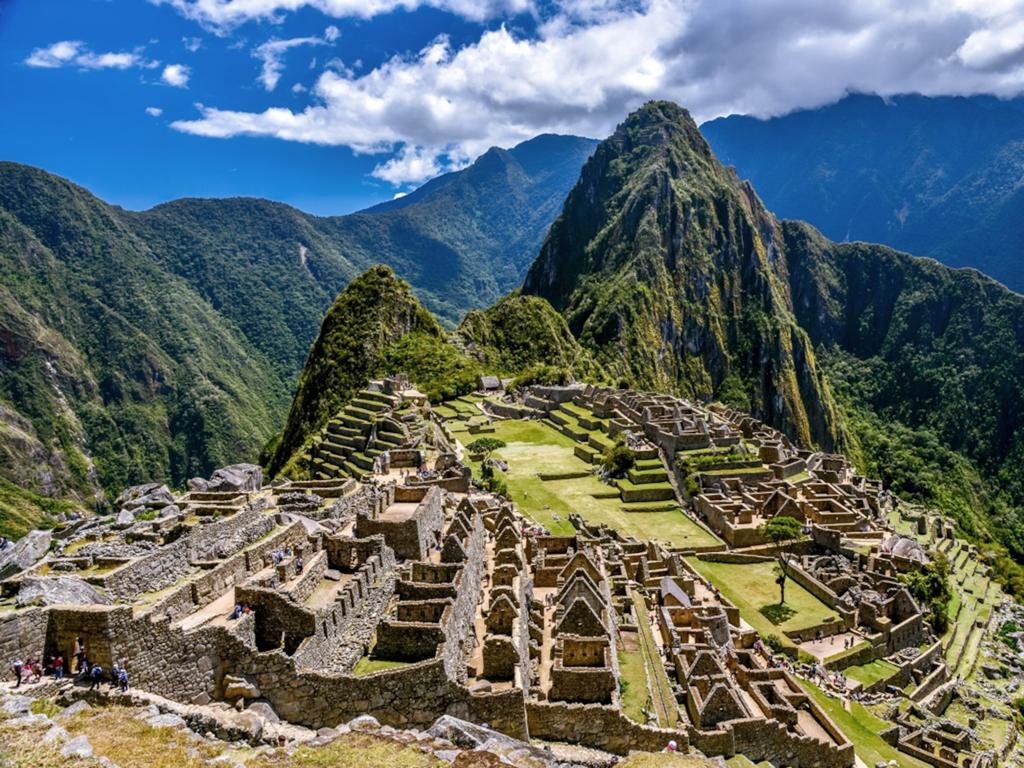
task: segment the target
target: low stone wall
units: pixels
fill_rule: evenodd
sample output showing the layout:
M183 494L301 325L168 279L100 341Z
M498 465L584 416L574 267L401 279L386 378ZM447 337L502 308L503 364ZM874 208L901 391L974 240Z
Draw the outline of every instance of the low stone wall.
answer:
M42 657L46 642L48 622L48 610L41 608L27 608L0 615L0 661L2 672L5 678L14 661L29 656ZM66 659L70 665L70 655Z
M627 718L619 708L605 705L538 701L530 699L525 703L530 738L551 741L572 743L621 755L637 750L655 752L662 750L670 740L675 740L681 749L685 750L688 740L686 732L640 725Z

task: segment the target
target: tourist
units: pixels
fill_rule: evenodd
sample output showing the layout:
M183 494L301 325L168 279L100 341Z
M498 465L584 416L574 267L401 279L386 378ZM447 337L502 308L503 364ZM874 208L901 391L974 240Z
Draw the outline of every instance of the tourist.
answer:
M296 573L301 573L304 566L304 562L301 556L296 558L295 562L296 566Z
M233 609L228 618L228 620L236 620L242 616L243 612L243 607L241 603L236 603Z
M670 740L667 744L663 752L668 753L673 753L677 752L677 742L674 740Z
M91 683L89 690L91 691L97 687L102 680L103 669L97 662L92 667L90 673Z
M64 678L64 660L62 655L58 654L53 663L53 672L55 679L60 680Z
M12 668L16 679L16 683L15 688L19 688L21 684L22 680L22 676L23 664L21 660L15 660Z
M33 660L31 672L32 672L32 682L36 683L40 682L43 674L42 664L40 660Z
M127 670L123 667L121 667L118 672L117 679L117 683L120 689L123 693L128 691L129 686L129 682Z

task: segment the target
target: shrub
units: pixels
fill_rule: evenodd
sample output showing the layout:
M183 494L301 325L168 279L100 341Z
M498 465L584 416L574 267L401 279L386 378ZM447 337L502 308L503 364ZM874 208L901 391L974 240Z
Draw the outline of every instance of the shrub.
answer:
M465 447L470 453L477 454L486 454L507 446L505 442L499 439L490 437L484 437L473 441Z
M623 478L636 464L636 454L621 439L606 449L602 459L602 466L612 478Z

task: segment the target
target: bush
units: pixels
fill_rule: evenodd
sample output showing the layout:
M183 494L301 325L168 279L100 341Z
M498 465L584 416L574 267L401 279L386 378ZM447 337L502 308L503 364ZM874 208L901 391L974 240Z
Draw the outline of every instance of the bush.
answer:
M564 385L573 381L570 369L542 363L537 363L525 369L513 380L512 389L536 384L545 385Z
M763 640L764 644L774 652L779 653L783 652L785 645L778 635L773 634L769 634L764 636Z
M621 439L605 450L602 460L602 466L612 478L623 478L636 464L636 454Z

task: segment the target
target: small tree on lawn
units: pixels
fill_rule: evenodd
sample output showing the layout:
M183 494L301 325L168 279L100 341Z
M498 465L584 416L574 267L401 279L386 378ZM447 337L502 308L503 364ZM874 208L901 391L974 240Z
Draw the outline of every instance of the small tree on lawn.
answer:
M776 516L762 524L759 528L759 533L766 538L775 546L778 563L776 569L776 581L780 589L780 605L785 604L785 587L789 572L788 556L793 546L803 538L802 526L800 522L791 516Z

